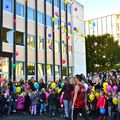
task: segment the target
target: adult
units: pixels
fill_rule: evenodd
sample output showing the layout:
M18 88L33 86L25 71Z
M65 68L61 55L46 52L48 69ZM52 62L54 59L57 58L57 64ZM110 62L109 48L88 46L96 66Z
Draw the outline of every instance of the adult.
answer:
M63 88L62 87L62 92L64 92L63 96L63 100L64 106L65 116L66 120L70 120L71 119L72 105L72 93L74 89L74 87L71 82L72 82L72 78L69 79L65 78L66 83L65 84Z
M46 89L46 85L43 80L42 78L38 81L40 87L39 88L40 91L43 87L44 88Z
M86 98L87 98L86 95L86 90L83 84L81 83L82 77L81 75L76 75L75 78L76 86L75 84L74 94L72 107L73 111L73 120L77 120L77 116L79 113L83 113L82 114L85 120L89 120L88 117L87 112L86 114L85 106L87 101Z

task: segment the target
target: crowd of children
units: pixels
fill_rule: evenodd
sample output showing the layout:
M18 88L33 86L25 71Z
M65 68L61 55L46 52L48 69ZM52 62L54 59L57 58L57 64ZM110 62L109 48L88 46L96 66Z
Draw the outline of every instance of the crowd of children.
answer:
M60 112L61 116L63 116L64 110L63 97L64 93L63 90L66 83L67 82L61 79L59 81L55 82L50 82L46 84L44 83L42 79L37 82L35 82L34 78L32 78L27 82L26 83L21 80L18 82L14 82L11 80L5 81L7 80L0 79L0 115L4 115L8 116L8 115L17 113L18 114L32 114L30 115L45 114L45 115L48 113L50 117L55 115ZM110 72L109 74L105 73L95 74L89 74L86 79L83 75L83 80L82 82L85 86L87 94L87 103L85 107L88 114L93 114L97 116L98 116L99 120L104 120L108 119L113 120L120 120L120 73L118 73ZM73 80L73 86L75 85L74 81L74 77Z

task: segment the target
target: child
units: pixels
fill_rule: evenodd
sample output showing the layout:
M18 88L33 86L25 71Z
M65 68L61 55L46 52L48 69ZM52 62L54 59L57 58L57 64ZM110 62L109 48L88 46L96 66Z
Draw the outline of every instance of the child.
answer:
M20 112L24 110L24 105L25 99L22 93L18 96L17 101L17 108L18 112Z
M120 92L118 92L118 113L117 120L120 120Z
M40 114L42 114L42 112L46 112L46 100L45 89L43 88L41 89L40 100Z
M101 107L102 108L106 109L106 98L105 98L103 90L100 90L100 96L98 97L97 106L98 112L99 110L100 111ZM100 114L100 112L99 112L99 120L106 120L106 113L103 115Z
M63 100L63 96L64 92L63 91L60 97L60 107L61 117L63 117L64 109Z
M37 109L37 102L38 104L37 96L36 92L34 92L32 93L30 99L31 97L31 115L36 115Z
M48 99L49 109L49 115L51 118L52 114L53 116L56 114L56 110L57 98L55 94L55 90L52 90L50 94Z

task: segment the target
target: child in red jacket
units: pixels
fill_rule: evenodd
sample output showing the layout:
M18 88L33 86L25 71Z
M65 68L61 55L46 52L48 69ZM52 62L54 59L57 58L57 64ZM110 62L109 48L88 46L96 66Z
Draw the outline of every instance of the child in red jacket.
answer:
M100 91L100 96L98 97L97 106L98 111L100 111L100 109L104 108L105 110L106 106L106 100L103 90ZM106 113L102 114L99 112L99 120L106 120Z

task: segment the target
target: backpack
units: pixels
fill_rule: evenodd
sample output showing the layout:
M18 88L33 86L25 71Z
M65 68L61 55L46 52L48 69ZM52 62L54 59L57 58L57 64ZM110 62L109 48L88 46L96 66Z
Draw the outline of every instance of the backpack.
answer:
M75 105L75 108L81 108L85 106L85 100L86 94L86 90L84 86L85 85L79 84L78 83L79 88L80 88L78 93Z

